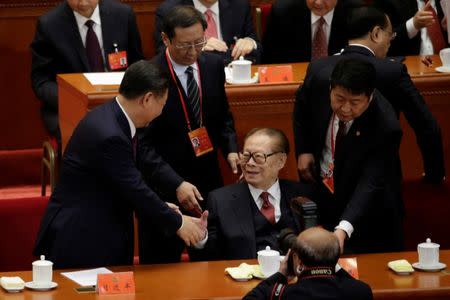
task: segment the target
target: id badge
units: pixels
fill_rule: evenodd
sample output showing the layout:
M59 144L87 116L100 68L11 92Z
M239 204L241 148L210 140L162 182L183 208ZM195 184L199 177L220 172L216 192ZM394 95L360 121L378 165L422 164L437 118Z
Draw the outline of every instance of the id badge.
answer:
M322 181L323 183L328 189L331 193L332 194L334 194L334 179L333 175L334 165L333 163L330 163L328 167L328 170L324 177Z
M206 153L213 151L213 147L205 127L201 127L188 133L195 155L198 157Z
M116 70L123 69L128 67L127 55L126 51L121 51L119 52L115 52L108 54L108 58L111 71L112 70Z

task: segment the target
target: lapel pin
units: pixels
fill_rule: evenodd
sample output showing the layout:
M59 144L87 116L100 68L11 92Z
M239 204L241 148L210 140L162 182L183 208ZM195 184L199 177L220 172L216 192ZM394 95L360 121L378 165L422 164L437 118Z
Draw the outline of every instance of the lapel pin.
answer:
M361 135L360 131L356 131L356 136L360 137L359 136Z

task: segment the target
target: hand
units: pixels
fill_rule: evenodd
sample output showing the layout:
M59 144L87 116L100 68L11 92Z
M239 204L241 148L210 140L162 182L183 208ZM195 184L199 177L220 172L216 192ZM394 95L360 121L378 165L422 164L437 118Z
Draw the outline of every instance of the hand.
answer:
M204 200L197 188L193 185L187 181L183 181L177 189L176 192L176 196L182 207L188 211L193 213L197 216L201 216L202 210L197 200L202 201Z
M253 51L254 47L254 43L253 39L252 39L248 37L242 39L242 38L237 40L231 54L234 60L239 59L240 56L244 56L248 54Z
M236 152L232 152L228 154L227 159L228 162L231 168L233 173L236 174L238 173L238 168L239 158L237 153Z
M225 42L220 40L212 37L208 39L206 44L203 48L203 51L214 51L225 52L229 49L228 48Z
M315 180L313 174L314 166L315 162L314 157L313 155L309 153L304 153L306 154L300 154L298 157L298 169L300 173L300 179L303 180L307 182L315 182Z
M289 274L290 276L288 269L288 263L289 257L291 254L291 249L289 249L284 258L280 263L280 266L278 272L279 272L285 276L288 277Z
M422 9L422 10L417 11L414 17L413 18L413 24L416 29L419 30L434 23L435 22L433 16L432 12L426 10L431 6L431 2L429 1Z
M178 206L175 204L168 202L166 202L167 205L177 213L181 215L182 215L181 211L180 211Z
M345 231L341 229L336 229L334 232L334 233L337 237L339 242L341 254L343 253L344 249L344 244L345 240L347 237L347 235Z
M206 229L208 213L209 212L205 211L200 218L196 218L188 216L182 215L182 225L180 229L178 229L177 234L185 243L188 246L192 246L196 244L200 241L204 239L206 235Z

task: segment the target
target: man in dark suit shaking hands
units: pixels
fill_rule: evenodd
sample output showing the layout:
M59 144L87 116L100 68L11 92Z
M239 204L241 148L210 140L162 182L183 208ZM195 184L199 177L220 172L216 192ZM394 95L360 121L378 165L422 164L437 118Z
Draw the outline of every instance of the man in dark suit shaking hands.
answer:
M188 245L195 243L204 238L206 224L202 224L201 220L181 215L176 206L166 204L146 185L136 165L140 157L136 143L136 128L144 127L161 113L167 98L168 77L158 67L146 61L139 61L131 66L125 74L116 98L92 110L78 124L68 144L62 160L62 169L60 179L51 197L45 214L42 220L34 251L36 255L44 254L59 268L80 268L102 266L132 264L134 239L133 228L133 212L149 226L167 236L177 235ZM207 217L207 211L201 216L204 222Z
M33 89L38 99L42 102L41 113L45 127L51 135L59 138L58 115L58 92L56 80L56 75L62 73L101 72L122 69L143 58L141 47L141 40L132 8L115 0L67 0L38 19L35 36L30 46L32 55L31 79Z

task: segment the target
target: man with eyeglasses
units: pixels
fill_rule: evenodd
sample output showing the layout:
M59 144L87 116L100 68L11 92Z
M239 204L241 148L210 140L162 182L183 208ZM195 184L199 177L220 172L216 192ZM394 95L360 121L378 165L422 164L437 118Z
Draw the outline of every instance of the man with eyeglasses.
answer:
M347 33L349 37L349 45L342 50L341 55L332 56L311 63L308 68L304 83L297 93L293 116L294 122L294 128L300 178L306 181L313 181L314 175L310 170L314 162L311 156L300 153L301 145L299 136L302 113L300 109L300 103L308 99L316 99L329 100L330 96L328 92L330 74L337 63L342 59L353 58L363 59L373 64L377 74L375 83L378 90L383 94L393 107L397 114L403 113L406 119L415 132L424 163L424 174L423 178L425 182L440 183L445 177L442 139L439 125L429 110L423 98L412 82L405 65L401 63L386 57L391 41L395 36L388 16L373 7L360 7L352 10L349 15L347 27ZM400 160L397 153L397 159L399 179L401 178ZM398 204L403 211L403 204L400 200Z
M154 40L156 52L160 52L165 50L165 46L161 34L163 30L163 20L165 15L174 7L180 5L186 5L193 6L203 14L208 25L205 34L207 42L204 46L204 50L219 55L223 58L225 63L229 63L232 59L239 59L240 56L244 56L256 63L260 63L261 58L262 48L254 29L250 4L248 0L164 0L156 11L155 22Z
M224 186L217 156L219 148L230 165L233 172L237 173L238 156L236 135L233 120L226 97L224 85L225 78L223 60L217 56L209 53L201 53L206 41L204 35L206 23L201 13L192 6L177 6L165 16L163 30L163 39L167 49L152 59L153 61L167 71L171 77L167 102L162 113L140 137L141 146L152 146L172 168L166 177L172 178L173 184L163 190L161 185L156 187L165 201L174 202L177 198L183 211L199 217L206 204L202 200L211 190ZM167 240L159 236L150 228L140 223L140 260L144 263L178 262L184 245L180 239ZM191 183L195 186L190 192L180 195L177 189L183 181ZM154 239L160 240L159 246L155 248ZM161 180L149 178L150 183ZM148 171L143 164L143 172Z
M298 234L302 229L302 225L292 212L290 204L291 199L298 196L310 196L307 186L297 182L279 179L279 172L285 166L289 149L289 143L286 136L281 130L270 128L254 128L246 135L242 152L239 153L240 163L245 181L240 183L234 184L212 191L208 197L208 210L209 214L207 239L196 245L202 253L204 259L245 259L256 258L257 251L264 249L269 245L272 249L279 250L278 237L282 229L291 228Z

